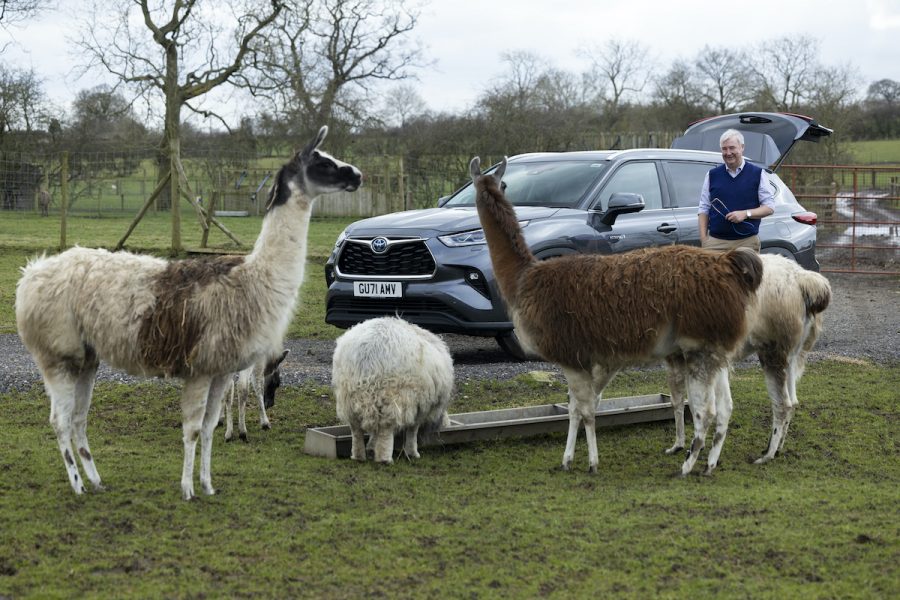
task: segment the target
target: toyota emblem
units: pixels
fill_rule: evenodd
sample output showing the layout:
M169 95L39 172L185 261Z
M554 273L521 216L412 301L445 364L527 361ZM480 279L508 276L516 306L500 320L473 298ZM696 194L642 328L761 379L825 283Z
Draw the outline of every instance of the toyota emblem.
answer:
M376 237L371 241L370 246L374 254L382 254L387 251L388 245L388 240L384 237Z

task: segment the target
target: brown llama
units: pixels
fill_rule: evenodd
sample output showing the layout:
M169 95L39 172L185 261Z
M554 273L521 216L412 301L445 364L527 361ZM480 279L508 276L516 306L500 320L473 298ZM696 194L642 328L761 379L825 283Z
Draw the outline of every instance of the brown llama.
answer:
M762 277L762 260L752 251L744 249L721 253L681 245L640 250L620 255L570 255L539 262L528 248L513 208L500 187L507 159L492 173L482 175L478 156L469 165L476 191L476 203L498 285L522 342L547 360L560 365L569 385L569 430L561 468L571 468L578 431L583 421L588 444L590 472L597 472L598 462L594 411L605 387L618 371L624 367L656 361L674 354L684 357L686 383L692 402L695 437L680 474L690 473L703 447L708 427L715 418L716 431L708 459L707 474L715 468L725 437L732 407L728 384L729 359L745 336L747 308Z

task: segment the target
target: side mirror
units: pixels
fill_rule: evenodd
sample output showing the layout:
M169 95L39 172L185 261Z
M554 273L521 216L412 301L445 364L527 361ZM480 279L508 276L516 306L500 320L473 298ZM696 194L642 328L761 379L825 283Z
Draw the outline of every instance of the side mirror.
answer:
M610 226L614 224L619 215L638 212L644 209L645 205L643 198L640 194L619 192L612 195L609 201L607 210L602 214L601 221L605 225Z
M450 198L450 195L446 195L448 196L443 196L438 199L437 203L437 207L443 207L447 202Z

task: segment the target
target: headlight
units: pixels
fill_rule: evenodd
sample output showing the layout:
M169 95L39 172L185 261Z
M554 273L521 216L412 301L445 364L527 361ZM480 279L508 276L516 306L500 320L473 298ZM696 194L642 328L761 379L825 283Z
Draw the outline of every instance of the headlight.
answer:
M485 234L482 228L477 230L469 231L446 235L437 238L448 247L458 247L480 245L486 244ZM530 221L519 221L520 228L526 227Z
M483 228L478 230L458 233L449 235L439 236L438 239L448 247L456 247L478 245L486 244Z

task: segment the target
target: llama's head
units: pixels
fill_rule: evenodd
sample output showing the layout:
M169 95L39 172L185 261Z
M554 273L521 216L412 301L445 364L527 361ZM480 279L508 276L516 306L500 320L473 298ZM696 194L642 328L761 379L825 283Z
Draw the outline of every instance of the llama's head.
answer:
M290 351L285 349L281 355L269 361L264 368L264 407L268 409L273 407L275 403L275 396L277 389L281 386L280 365L286 357Z
M490 178L497 187L499 189L501 189L501 181L507 167L508 161L505 156L497 168L493 173L482 175L480 165L480 157L476 156L471 160L469 167L473 183L477 184L480 179L484 181L484 178Z
M362 175L359 169L354 166L339 160L318 149L328 133L328 127L323 125L314 139L279 170L269 195L267 210L286 203L295 191L299 191L309 201L322 194L343 191L355 191L362 184Z

